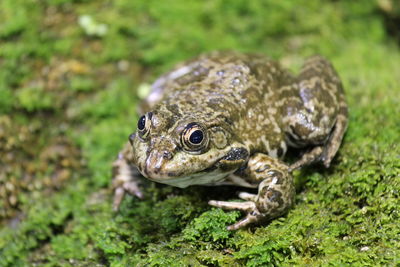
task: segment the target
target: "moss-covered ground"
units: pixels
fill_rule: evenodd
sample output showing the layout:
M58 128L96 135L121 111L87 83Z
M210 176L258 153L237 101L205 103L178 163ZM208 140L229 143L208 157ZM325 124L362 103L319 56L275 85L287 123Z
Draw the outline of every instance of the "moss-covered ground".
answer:
M216 266L319 265L400 266L400 256L400 6L396 0L344 1L301 0L287 1L206 0L146 1L117 0L113 1L78 0L0 0L0 266ZM111 163L136 124L137 88L141 88L176 63L205 51L224 49L262 53L280 61L286 67L297 71L307 56L318 53L330 58L343 80L350 111L350 124L340 151L329 170L316 165L295 173L297 192L296 205L287 215L263 226L228 232L224 227L241 217L238 212L226 212L206 206L209 199L236 199L238 188L228 187L211 188L191 187L184 190L144 182L146 198L143 202L127 196L118 215L111 212Z

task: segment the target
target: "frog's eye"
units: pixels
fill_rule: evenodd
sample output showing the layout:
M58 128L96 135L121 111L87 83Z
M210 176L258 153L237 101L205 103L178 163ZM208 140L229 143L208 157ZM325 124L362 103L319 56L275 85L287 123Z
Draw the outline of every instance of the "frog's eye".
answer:
M181 140L181 142L185 150L194 152L198 152L205 148L208 142L206 134L206 131L199 124L195 123L189 123L185 128L182 133Z
M148 135L150 131L151 120L152 114L153 113L149 112L144 115L140 117L137 123L137 127L140 138L145 139Z

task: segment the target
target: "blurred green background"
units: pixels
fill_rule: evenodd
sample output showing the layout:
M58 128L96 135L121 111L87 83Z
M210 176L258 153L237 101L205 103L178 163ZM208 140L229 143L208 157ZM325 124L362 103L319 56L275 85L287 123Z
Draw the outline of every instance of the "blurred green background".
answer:
M0 266L188 266L347 265L400 265L400 259L400 50L400 3L394 0L337 1L307 0L281 1L208 0L144 1L119 0L111 1L77 0L0 0ZM330 169L313 166L295 174L297 190L296 205L287 215L263 226L228 232L224 227L241 217L238 212L226 212L206 206L209 198L236 199L236 189L192 187L182 190L145 181L143 185L147 198L143 202L127 196L118 215L111 212L111 163L136 124L137 88L143 88L176 63L207 51L218 49L257 52L278 60L286 67L297 71L307 56L320 53L331 60L343 80L350 112L350 125L342 147Z

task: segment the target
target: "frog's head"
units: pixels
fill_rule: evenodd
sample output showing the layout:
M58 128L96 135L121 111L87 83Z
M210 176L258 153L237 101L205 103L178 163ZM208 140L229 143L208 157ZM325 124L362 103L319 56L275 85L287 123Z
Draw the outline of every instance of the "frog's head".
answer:
M211 183L220 181L228 175L244 165L249 155L247 148L237 140L236 136L232 131L232 126L220 119L211 119L194 115L182 116L172 116L163 112L153 111L145 114L138 120L136 132L129 137L133 150L133 161L141 173L150 180L179 187L186 187L190 185Z

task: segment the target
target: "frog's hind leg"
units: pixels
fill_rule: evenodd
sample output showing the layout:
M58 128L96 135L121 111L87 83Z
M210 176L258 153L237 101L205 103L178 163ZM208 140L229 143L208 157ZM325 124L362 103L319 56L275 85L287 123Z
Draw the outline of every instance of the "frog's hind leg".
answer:
M347 127L348 120L347 117L348 111L341 82L336 72L333 67L327 60L320 56L314 56L307 60L298 76L294 85L297 89L289 102L288 106L292 115L287 116L287 125L288 143L295 147L301 147L312 146L311 150L307 152L296 162L290 166L290 170L293 170L316 161L322 161L325 166L329 167L330 163L338 150Z

